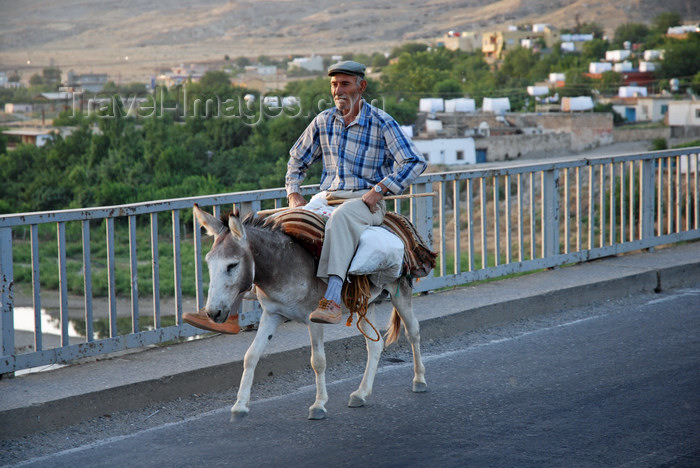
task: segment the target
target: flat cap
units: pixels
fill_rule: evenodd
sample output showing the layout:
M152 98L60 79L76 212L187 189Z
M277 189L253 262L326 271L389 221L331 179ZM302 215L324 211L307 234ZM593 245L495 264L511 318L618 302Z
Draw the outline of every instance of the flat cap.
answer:
M332 65L328 68L328 76L332 76L335 74L341 73L349 75L354 75L359 76L364 78L366 66L362 64L354 61L342 61L336 63Z

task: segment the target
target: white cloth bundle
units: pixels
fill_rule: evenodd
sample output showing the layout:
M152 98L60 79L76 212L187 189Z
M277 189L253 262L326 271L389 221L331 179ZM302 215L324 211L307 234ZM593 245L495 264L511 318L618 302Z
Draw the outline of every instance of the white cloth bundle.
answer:
M404 253L404 245L400 238L382 226L369 226L361 235L359 244L349 268L348 274L357 275L368 275L371 282L377 286L396 279L400 276L403 263ZM326 219L330 217L335 207L328 204L325 190L313 196L307 205L302 208L312 211Z

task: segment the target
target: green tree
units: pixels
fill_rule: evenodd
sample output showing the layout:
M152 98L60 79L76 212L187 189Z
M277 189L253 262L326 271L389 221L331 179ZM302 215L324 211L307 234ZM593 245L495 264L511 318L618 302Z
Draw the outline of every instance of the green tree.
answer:
M607 71L603 72L598 87L597 85L598 91L604 94L617 94L618 88L624 84L623 76L619 73L614 71Z
M389 59L399 57L404 53L413 54L420 52L425 52L428 48L427 44L422 43L410 42L394 48L390 54Z
M601 25L595 22L589 23L585 22L578 25L578 34L593 34L594 38L599 39L603 38L605 34L604 29Z
M678 13L669 11L660 14L653 19L652 24L652 31L653 31L659 34L666 34L669 28L678 26L682 24L682 17Z
M39 86L43 86L44 84L44 80L42 76L38 74L34 74L30 77L29 82L30 86L36 87Z
M250 59L244 56L240 56L235 59L234 62L237 67L242 68L243 68L252 64L251 63Z
M692 89L695 94L700 94L700 70L693 78L691 81L691 85Z
M382 53L375 52L372 56L370 61L369 64L372 68L379 68L388 65L389 61L387 57Z
M700 34L690 34L687 39L681 40L670 38L666 40L663 46L664 51L664 59L661 63L660 70L656 73L659 77L668 79L673 78L683 79L692 77L697 74L700 69Z
M620 48L627 40L633 44L640 44L646 42L650 32L649 28L645 25L640 23L625 23L616 28L614 35L613 46Z
M449 99L461 96L462 95L462 91L460 82L450 78L443 80L436 83L433 89L434 93L441 97L445 99Z
M504 58L502 66L499 71L498 75L501 82L505 82L509 79L533 79L531 72L537 64L539 60L539 55L528 48L518 47L508 52Z
M596 38L591 41L585 42L583 46L582 55L586 60L591 61L597 61L604 57L606 52L609 48L609 44L606 40Z
M389 114L401 125L410 125L415 122L418 110L418 101L414 100L401 98L394 96L390 96L383 100L383 109Z
M61 80L61 70L56 67L47 67L42 70L43 79L45 84L50 85L55 85L60 84Z
M212 70L205 72L199 82L201 87L210 89L215 92L221 89L227 89L231 87L230 76L225 71L219 70Z

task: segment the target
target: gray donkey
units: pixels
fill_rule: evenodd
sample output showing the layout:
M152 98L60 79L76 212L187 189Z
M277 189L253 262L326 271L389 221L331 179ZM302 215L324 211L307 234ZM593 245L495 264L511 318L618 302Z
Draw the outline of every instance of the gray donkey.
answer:
M199 222L215 240L206 260L209 269L210 281L205 311L214 322L223 323L238 307L244 296L254 288L263 311L256 336L245 354L244 369L235 404L232 408L232 421L248 415L254 371L268 341L281 323L288 319L307 324L311 341L311 364L316 376L316 399L309 409L309 419L324 419L327 413L325 405L328 400L325 376L326 364L323 335L323 325L311 322L308 317L323 295L326 285L316 277L316 267L313 255L279 228L261 218L248 217L242 221L235 215L228 215L228 220L221 220L195 206L194 213ZM386 337L387 345L398 339L402 320L413 352L414 364L413 392L426 392L425 371L420 352L419 323L411 309L412 285L404 278L400 278L381 286L372 285L370 302L385 291L399 293L390 295L394 307ZM377 342L367 337L373 333L365 320L359 325L365 335L368 354L366 368L359 388L350 394L349 407L359 407L364 405L367 397L371 394L384 339L380 336ZM370 305L366 318L372 323L374 316L374 305Z

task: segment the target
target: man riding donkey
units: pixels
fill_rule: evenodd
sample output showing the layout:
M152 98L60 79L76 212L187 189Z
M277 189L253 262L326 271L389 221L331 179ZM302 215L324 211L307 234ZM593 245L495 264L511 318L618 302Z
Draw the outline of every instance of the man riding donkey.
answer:
M321 158L323 166L320 189L327 192L327 199L348 199L333 211L325 226L325 235L318 265L317 276L327 282L327 289L317 308L310 315L310 320L319 323L336 324L341 321L341 297L342 287L362 233L367 227L382 225L386 212L384 197L388 194L401 194L425 169L427 164L415 146L390 115L366 102L362 97L367 85L364 65L351 61L343 61L329 67L330 84L335 107L318 114L291 148L286 177L286 188L290 208L303 207L307 202L299 191L309 166ZM239 328L236 316L219 325L199 314L186 314L185 321L200 328L223 333L237 333Z

